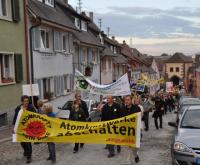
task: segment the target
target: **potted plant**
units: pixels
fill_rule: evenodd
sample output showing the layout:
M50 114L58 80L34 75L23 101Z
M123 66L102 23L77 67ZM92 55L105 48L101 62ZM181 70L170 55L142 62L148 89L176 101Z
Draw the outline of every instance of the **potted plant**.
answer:
M51 100L53 97L54 93L52 92L46 92L44 95L44 99Z

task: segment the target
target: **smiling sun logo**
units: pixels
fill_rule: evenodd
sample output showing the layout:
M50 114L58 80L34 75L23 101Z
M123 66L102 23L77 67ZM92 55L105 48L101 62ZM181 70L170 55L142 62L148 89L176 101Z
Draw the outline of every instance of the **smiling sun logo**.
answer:
M46 130L44 123L43 123L39 121L31 121L33 122L29 122L27 126L24 130L25 132L26 130L26 134L31 137L40 138L44 136L45 136Z

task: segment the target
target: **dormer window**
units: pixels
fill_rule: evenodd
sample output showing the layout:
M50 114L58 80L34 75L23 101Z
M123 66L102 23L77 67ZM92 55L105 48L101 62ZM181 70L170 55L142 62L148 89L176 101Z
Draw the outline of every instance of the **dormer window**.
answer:
M45 4L50 5L48 6L54 7L54 0L45 0Z
M81 30L86 31L87 31L87 22L83 21L81 21Z
M80 20L77 18L75 18L75 25L79 30L80 28Z

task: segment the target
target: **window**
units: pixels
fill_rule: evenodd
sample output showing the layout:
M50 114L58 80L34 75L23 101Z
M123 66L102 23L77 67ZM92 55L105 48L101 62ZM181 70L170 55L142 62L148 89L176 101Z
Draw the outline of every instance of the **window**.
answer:
M115 45L114 48L114 50L113 51L115 55L117 52Z
M81 21L81 30L86 31L87 31L87 22L83 21Z
M45 0L45 4L50 5L48 6L54 7L54 0Z
M108 60L108 67L111 71L112 67L112 59L110 57Z
M49 34L50 33L45 30L40 30L40 48L45 49L49 49L50 47Z
M170 72L173 72L173 67L170 67Z
M0 17L4 19L4 18L7 19L11 19L12 15L11 6L11 0L0 0Z
M179 72L179 67L176 67L176 72Z
M62 51L67 52L69 52L69 48L70 50L69 45L69 35L67 34L63 34L62 37Z
M97 55L96 50L92 50L92 60L95 64L97 61Z
M0 84L12 83L15 82L14 66L14 54L0 54Z
M80 28L80 20L77 18L75 18L75 25L79 30Z
M106 59L105 57L102 61L102 70L105 71L106 71L107 66L106 68L107 57Z

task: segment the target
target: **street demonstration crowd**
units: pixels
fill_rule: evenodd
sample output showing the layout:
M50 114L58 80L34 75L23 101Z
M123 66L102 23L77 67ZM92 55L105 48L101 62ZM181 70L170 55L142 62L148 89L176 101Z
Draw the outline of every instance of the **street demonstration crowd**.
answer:
M176 94L161 92L151 96L148 94L144 94L140 95L135 93L131 95L120 97L107 96L106 103L101 102L98 106L97 110L101 111L101 121L106 121L115 119L136 113L142 113L142 120L144 124L140 130L149 131L149 122L150 112L152 112L155 124L155 128L158 130L163 128L162 122L163 116L169 112L172 112L175 108L176 103L179 96ZM43 104L42 100L38 100L36 105L31 104L29 96L21 96L21 104L15 109L15 113L13 121L13 127L15 124L20 110L26 111L25 110L42 114L45 114L50 117L56 117L56 115L53 111L53 107L51 103L47 103ZM69 120L78 121L82 121L82 122L86 121L89 116L88 108L86 103L81 98L81 94L77 91L72 107L70 111ZM126 147L126 156L124 164L129 165L135 162L139 162L140 161L138 152L139 148ZM24 151L24 155L27 159L26 163L31 163L32 149L32 144L29 142L22 142L21 145ZM52 161L52 163L56 163L56 156L55 143L47 143L49 153L49 157L46 159ZM108 144L105 147L106 150L108 150L108 158L115 157L115 146L117 150L117 154L121 152L121 146L116 146ZM76 143L74 147L73 153L78 153L79 149L84 147L84 143ZM142 132L141 135L142 138Z

